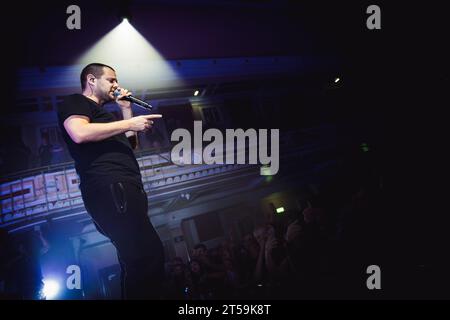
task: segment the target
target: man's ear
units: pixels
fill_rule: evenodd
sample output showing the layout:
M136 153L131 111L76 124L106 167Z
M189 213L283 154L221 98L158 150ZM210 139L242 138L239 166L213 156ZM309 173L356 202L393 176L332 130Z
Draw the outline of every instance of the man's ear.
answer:
M92 74L88 74L87 77L87 79L88 83L93 84L95 84L96 77Z

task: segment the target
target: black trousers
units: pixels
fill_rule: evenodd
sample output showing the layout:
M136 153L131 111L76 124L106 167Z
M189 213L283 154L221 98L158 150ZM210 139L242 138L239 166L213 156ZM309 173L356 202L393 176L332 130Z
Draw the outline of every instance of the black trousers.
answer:
M122 299L159 299L164 275L164 253L162 244L147 214L148 206L148 198L142 186L128 182L117 182L92 189L81 188L82 196L86 209L95 222L97 230L110 239L117 251L122 271Z

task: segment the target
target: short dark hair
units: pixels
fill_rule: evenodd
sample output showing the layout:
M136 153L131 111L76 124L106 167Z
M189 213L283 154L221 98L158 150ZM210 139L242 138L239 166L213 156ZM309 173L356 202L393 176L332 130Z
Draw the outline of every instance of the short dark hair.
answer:
M89 74L93 74L96 78L98 78L102 76L104 72L103 68L105 67L110 69L114 71L115 73L115 70L111 67L107 65L100 63L91 63L84 67L80 75L81 88L84 90L86 86L87 75Z

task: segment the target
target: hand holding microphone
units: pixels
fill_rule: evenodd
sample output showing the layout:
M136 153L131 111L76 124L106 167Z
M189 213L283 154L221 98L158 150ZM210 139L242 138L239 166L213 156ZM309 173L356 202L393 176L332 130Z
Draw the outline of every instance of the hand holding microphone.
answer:
M118 88L114 91L114 95L118 101L122 100L131 102L143 108L148 110L152 110L153 108L150 104L131 95L131 94L128 90L120 88Z
M160 114L153 114L151 115L145 115L133 117L128 119L130 126L129 130L137 132L142 131L146 131L152 127L153 123L152 119L160 118L163 116ZM130 108L131 105L124 105L123 101L132 102L148 110L152 110L152 106L144 101L143 101L132 96L128 90L119 87L114 91L114 95L118 104L123 108Z
M125 99L126 96L131 95L131 92L126 89L118 87L113 91L113 95L115 98L115 100L119 107L123 109L130 109L131 107L131 102L130 102L126 100Z

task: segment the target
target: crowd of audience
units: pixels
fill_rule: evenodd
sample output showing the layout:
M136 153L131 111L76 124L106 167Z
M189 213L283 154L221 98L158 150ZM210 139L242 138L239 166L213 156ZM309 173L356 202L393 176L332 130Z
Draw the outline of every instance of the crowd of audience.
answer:
M377 224L370 226L370 221L380 202L380 188L365 186L351 192L346 200L333 202L335 195L317 195L305 201L302 210L281 215L274 213L263 224L255 226L253 232L246 234L239 242L228 238L220 246L208 248L202 242L194 247L187 262L176 256L167 267L167 279L164 298L169 299L203 300L216 299L278 299L321 298L343 298L358 295L359 288L365 285L365 264L378 258L376 250L376 237L372 239Z
M337 298L362 298L361 294L367 293L366 282L366 269L369 265L382 263L386 256L383 251L389 238L380 232L389 217L383 216L382 181L377 174L363 175L370 179L348 182L339 177L333 185L323 186L313 192L309 191L309 196L303 195L297 210L278 214L274 212L266 216L263 222L253 226L253 230L249 233L227 238L218 246L208 248L203 242L195 245L186 260L176 256L166 266L166 278L162 299L193 300L234 299L292 299ZM22 252L15 255L25 261L32 255ZM7 278L5 269L0 267L0 280ZM1 250L2 262L6 256L6 250ZM3 281L3 287L8 283Z

